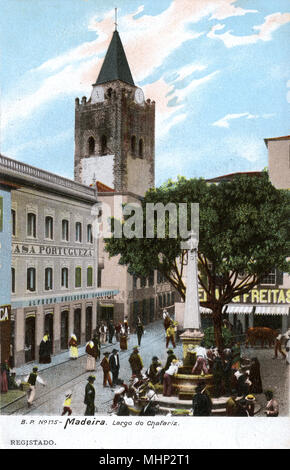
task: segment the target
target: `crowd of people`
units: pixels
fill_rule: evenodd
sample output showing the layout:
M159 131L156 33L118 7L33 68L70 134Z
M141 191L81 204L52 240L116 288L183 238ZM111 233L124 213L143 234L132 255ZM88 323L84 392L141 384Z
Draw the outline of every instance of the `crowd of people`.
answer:
M96 370L98 360L103 374L103 387L110 387L114 394L112 410L120 414L130 412L141 412L140 403L148 402L145 408L146 413L155 413L152 397L162 393L164 397L171 397L174 392L174 377L184 362L175 355L177 322L173 321L165 309L163 315L167 355L166 361L162 362L157 356L153 356L151 362L144 367L144 362L140 353L140 348L145 329L139 316L135 325L136 342L139 344L133 347L128 360L131 370L131 376L127 384L119 378L120 364L119 352L128 349L128 339L130 335L130 330L127 319L116 324L111 321L99 323L94 331L92 338L85 345L86 359L86 371L92 373ZM194 355L191 370L186 372L203 379L207 375L212 374L212 385L208 386L206 380L198 381L192 400L192 416L210 416L212 412L212 398L228 397L226 403L226 416L254 416L255 412L256 394L263 394L263 388L258 357L246 358L241 353L241 346L238 342L220 352L215 346L207 348L203 342L186 352ZM30 408L35 398L36 384L46 385L38 373L38 368L34 367L29 375L20 383L15 378L15 370L6 362L1 365L0 375L1 383L1 393L5 393L10 389L22 387L27 393L27 404ZM274 359L280 353L282 357L286 359L286 364L290 364L290 330L284 334L277 337L275 348ZM95 391L94 387L95 375L90 375L86 386L84 401L86 408L85 415L91 415L95 413ZM46 331L39 346L39 364L47 364L51 363L51 340L48 332ZM267 402L265 409L266 416L279 416L279 406L271 390L266 390L265 395ZM78 346L79 342L76 334L72 333L68 343L70 359L75 360L79 357ZM62 414L71 415L72 391L68 390L65 395ZM119 349L115 347L110 351L101 352L102 345L115 345L119 342ZM286 353L281 348L283 338L285 343ZM167 349L171 341L172 349Z

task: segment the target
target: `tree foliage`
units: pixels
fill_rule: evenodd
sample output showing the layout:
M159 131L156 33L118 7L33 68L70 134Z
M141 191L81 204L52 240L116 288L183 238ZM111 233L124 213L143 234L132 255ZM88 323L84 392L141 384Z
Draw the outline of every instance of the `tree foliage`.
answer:
M237 175L230 181L222 181L217 185L208 183L202 179L186 179L180 176L176 182L170 181L158 188L150 189L146 194L142 202L143 212L143 229L146 234L146 204L188 203L188 228L190 228L190 203L199 203L199 241L198 254L200 286L205 290L207 299L202 305L212 309L216 341L218 345L222 346L221 325L221 318L223 306L229 303L234 297L248 292L258 284L263 276L274 268L284 272L290 272L290 263L286 261L289 254L290 217L289 219L290 195L289 191L277 190L270 182L266 172L262 172L261 176ZM179 234L176 238L169 238L169 215L165 212L165 238L157 238L157 218L154 223L154 238L114 238L106 239L106 250L110 256L120 255L119 264L127 265L130 273L140 276L148 276L153 269L160 271L185 300L186 288L184 281L184 268L186 264L187 252L181 248L181 238Z

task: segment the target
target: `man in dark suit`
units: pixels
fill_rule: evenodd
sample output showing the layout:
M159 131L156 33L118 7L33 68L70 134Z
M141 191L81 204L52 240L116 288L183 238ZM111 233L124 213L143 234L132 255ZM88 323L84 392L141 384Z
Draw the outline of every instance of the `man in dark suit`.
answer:
M112 320L111 319L108 325L109 338L109 342L111 345L113 341L113 337L115 333L115 328Z
M85 392L84 404L86 405L85 416L94 416L95 412L95 389L93 384L95 380L95 376L89 376L88 379L88 384L86 385Z
M113 385L117 385L118 383L118 377L120 366L118 351L117 349L113 349L111 354L109 360L110 369L112 373L112 377Z

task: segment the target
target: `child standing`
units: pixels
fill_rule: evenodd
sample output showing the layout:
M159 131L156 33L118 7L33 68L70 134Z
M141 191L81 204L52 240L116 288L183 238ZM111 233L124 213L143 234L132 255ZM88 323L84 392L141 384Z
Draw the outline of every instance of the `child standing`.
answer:
M65 400L64 402L62 416L68 413L68 415L71 415L72 413L71 405L72 397L72 391L70 390L66 392L65 396Z

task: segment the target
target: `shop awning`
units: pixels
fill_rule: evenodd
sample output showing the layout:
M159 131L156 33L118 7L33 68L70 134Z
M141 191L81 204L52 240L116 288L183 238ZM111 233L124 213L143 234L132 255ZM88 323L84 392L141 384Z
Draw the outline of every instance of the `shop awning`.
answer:
M256 306L255 311L256 314L269 315L288 315L289 313L289 305L280 305L275 304L275 305L260 306Z
M200 313L205 314L212 314L212 310L208 308L202 307L200 305Z
M249 314L253 312L253 305L235 304L229 304L227 307L226 313L228 314L229 313L234 314L232 313L241 314ZM223 314L225 311L225 307L223 310Z

